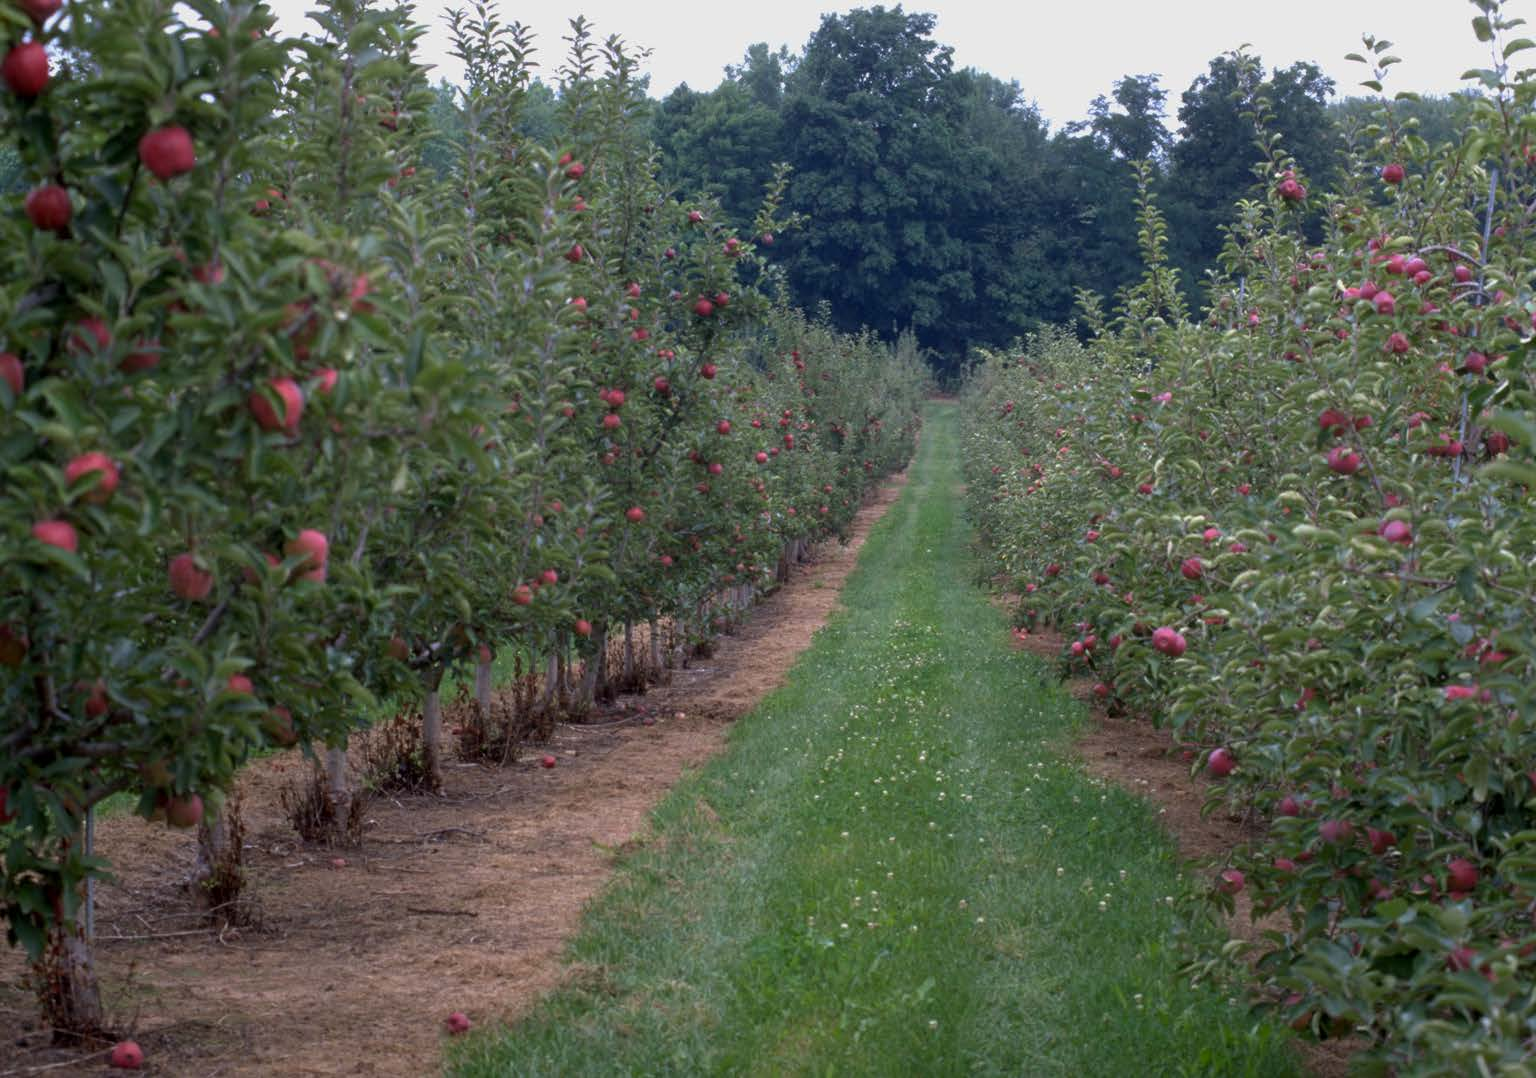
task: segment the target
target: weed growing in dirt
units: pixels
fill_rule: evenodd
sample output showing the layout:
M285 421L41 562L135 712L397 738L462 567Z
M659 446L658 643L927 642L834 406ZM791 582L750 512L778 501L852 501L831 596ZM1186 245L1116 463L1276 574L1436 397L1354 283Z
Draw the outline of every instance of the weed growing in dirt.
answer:
M280 804L285 816L297 834L306 842L333 845L356 846L361 844L368 797L367 792L361 789L354 790L345 807L339 806L332 795L323 769L317 764L307 772L307 778L290 780L279 792Z

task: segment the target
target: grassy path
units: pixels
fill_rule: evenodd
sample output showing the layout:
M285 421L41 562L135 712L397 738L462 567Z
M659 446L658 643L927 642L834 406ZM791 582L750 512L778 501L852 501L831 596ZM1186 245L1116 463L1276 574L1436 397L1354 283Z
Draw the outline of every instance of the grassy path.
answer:
M967 580L967 528L960 515L954 406L934 404L909 487L870 537L843 595L846 612L834 618L779 691L733 729L730 751L677 787L658 810L655 837L629 855L572 945L573 982L512 1030L482 1032L453 1045L449 1069L459 1075L1154 1075L1281 1075L1297 1070L1282 1037L1223 1000L1179 983L1170 936L1177 864L1144 804L1088 778L1066 760L1079 711L1033 658L1009 650L1003 618Z

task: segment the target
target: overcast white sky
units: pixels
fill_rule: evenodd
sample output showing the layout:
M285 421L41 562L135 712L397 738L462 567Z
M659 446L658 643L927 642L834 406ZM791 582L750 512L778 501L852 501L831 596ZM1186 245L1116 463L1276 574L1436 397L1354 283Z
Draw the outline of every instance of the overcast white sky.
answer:
M1459 75L1468 68L1490 66L1488 47L1477 42L1469 25L1475 9L1465 0L1415 0L1371 5L1334 0L1117 0L1025 2L1002 0L934 0L904 4L904 10L937 13L936 40L954 47L956 66L972 66L1020 84L1054 128L1085 116L1090 102L1125 74L1158 73L1169 94L1169 118L1176 113L1180 94L1216 55L1247 42L1271 69L1302 59L1316 61L1345 94L1354 93L1364 69L1341 58L1359 49L1363 31L1391 40L1403 61L1388 88L1444 93L1460 87ZM600 35L615 33L652 53L647 64L653 96L662 96L683 81L698 90L717 86L725 64L738 62L749 45L760 40L799 52L825 13L874 4L839 4L823 0L769 0L755 3L646 0L502 3L503 20L524 22L536 31L546 81L553 81L571 16L585 14ZM442 26L442 13L456 5L448 0L417 0L417 17L432 28L422 58L451 80L457 75ZM273 0L285 32L301 32L310 0ZM1531 18L1536 0L1510 0L1506 14ZM1536 51L1519 58L1536 66Z

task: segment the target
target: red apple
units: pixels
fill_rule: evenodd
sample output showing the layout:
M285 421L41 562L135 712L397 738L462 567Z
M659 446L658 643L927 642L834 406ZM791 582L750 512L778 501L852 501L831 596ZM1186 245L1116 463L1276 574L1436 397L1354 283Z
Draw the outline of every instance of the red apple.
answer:
M554 768L557 763L556 757L552 755L547 754L541 757L540 764L541 768L549 769Z
M137 373L157 367L160 361L160 341L152 338L139 341L134 347L134 350L124 357L119 368L122 372L129 374Z
M1346 446L1335 446L1327 452L1326 460L1327 466L1336 473L1343 475L1352 475L1358 472L1362 465L1362 459L1358 453Z
M120 474L117 465L103 453L93 451L79 455L69 461L64 470L66 482L71 485L89 476L97 476L95 483L84 495L85 500L94 504L102 504L109 500L119 485Z
M1235 895L1243 890L1246 882L1244 873L1237 869L1226 869L1220 873L1218 888L1224 894Z
M195 826L203 819L204 806L200 795L194 793L184 796L171 796L165 804L166 822L170 827L183 829Z
M86 718L91 719L98 719L105 714L111 704L106 693L106 681L99 677L87 685L81 681L80 686L86 694Z
M252 392L248 398L248 407L260 427L269 432L283 430L291 435L297 431L304 407L304 399L301 389L292 378L280 377L271 380L267 385L282 404L281 413L274 407L268 393L258 390Z
M1152 635L1152 645L1154 649L1171 657L1177 658L1185 653L1187 645L1185 638L1176 630L1170 627L1164 626L1155 630Z
M1397 844L1397 839L1394 833L1390 831L1367 827L1367 837L1373 853L1379 855L1385 854L1391 847Z
M19 667L24 660L31 644L26 634L7 623L0 623L0 666L12 668Z
M112 1049L109 1058L110 1067L116 1069L140 1069L144 1061L144 1053L138 1044L131 1040L117 1043ZM36 4L38 0L31 0Z
M693 310L696 315L701 318L709 318L714 312L715 306L708 298L700 297L693 306Z
M1347 842L1351 837L1353 828L1350 821L1330 819L1321 822L1319 826L1319 834L1323 841L1333 845L1337 845Z
M168 125L148 132L141 139L138 146L140 161L149 171L161 180L168 180L192 170L196 162L193 140L186 129L179 125Z
M1469 892L1475 888L1479 879L1478 868L1465 858L1454 858L1447 864L1447 885L1450 890L1458 892Z
M76 323L68 339L67 346L71 354L89 354L107 349L112 344L112 335L110 329L102 319L92 316L83 319Z
M717 423L716 428L718 434L723 435L729 435L731 431L731 423L727 420L722 420Z
M72 524L61 520L49 519L35 523L30 531L33 537L45 544L73 553L78 552L78 533Z
M451 1035L459 1035L468 1031L471 1027L471 1023L468 1017L461 1012L452 1012L445 1020L445 1025Z
M631 507L625 513L626 519L631 523L637 524L641 522L645 519L645 513L643 509L639 507Z
M585 619L577 619L574 624L573 629L576 635L583 637L590 637L592 630L591 623Z
M50 183L35 187L26 197L24 207L28 219L37 230L50 232L62 232L69 226L72 216L72 205L68 190L62 186Z
M298 737L294 727L291 712L285 707L279 706L271 709L262 720L263 729L274 744L289 749L298 743Z
M250 678L242 674L234 674L227 679L227 687L230 691L241 694L250 695L254 693L254 685Z
M214 578L212 573L200 567L195 554L186 552L172 558L167 569L172 590L180 598L191 601L201 601L206 599L212 590Z
M1389 520L1382 523L1378 529L1378 533L1386 542L1407 546L1412 545L1414 540L1411 525L1401 520Z
M1277 804L1277 813L1282 816L1295 817L1300 815L1301 807L1294 796L1287 795Z
M1214 778L1223 778L1231 774L1237 763L1227 748L1217 748L1212 751L1207 759L1206 768L1208 774Z
M552 568L546 570L541 574L541 578L544 585L549 586L553 586L559 582L559 575L557 570Z
M326 571L328 560L329 542L325 534L313 529L305 529L300 531L294 539L286 543L284 551L289 558L301 556L305 559L296 567L301 579L323 582L326 578Z
M50 78L49 61L45 47L36 41L30 41L14 46L0 63L0 75L13 93L22 98L35 98L44 90Z
M39 24L44 23L61 9L63 0L18 0L18 5Z
M514 589L512 595L513 600L516 604L525 606L531 604L533 597L532 589L526 584L519 584Z
M1203 564L1199 557L1190 557L1183 560L1180 569L1181 575L1187 579L1193 581L1201 579L1203 575Z
M1401 184L1405 177L1405 169L1400 163L1390 163L1381 170L1381 178L1385 183L1393 185Z
M0 354L0 377L9 387L13 395L19 398L22 394L25 387L25 372L20 358L13 353L5 352Z

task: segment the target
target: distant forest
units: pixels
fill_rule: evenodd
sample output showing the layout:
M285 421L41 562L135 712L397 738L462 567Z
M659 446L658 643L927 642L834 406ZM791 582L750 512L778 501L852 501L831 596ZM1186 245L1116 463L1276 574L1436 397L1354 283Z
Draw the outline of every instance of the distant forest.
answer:
M875 6L825 18L800 55L758 44L708 92L681 86L654 105L653 134L666 177L679 191L708 193L745 232L778 161L793 166L786 207L810 216L815 226L775 239L795 297L808 310L823 305L839 328L870 327L886 335L911 328L942 370L959 365L971 345L1002 345L1035 326L1071 319L1078 288L1110 296L1138 275L1135 162L1146 161L1149 187L1169 222L1169 254L1192 304L1199 305L1206 268L1213 266L1239 199L1260 194L1258 124L1282 145L1314 192L1337 188L1369 167L1386 107L1380 100L1334 97L1336 86L1311 62L1270 71L1251 53L1218 55L1178 99L1175 135L1168 131L1169 95L1155 74L1127 74L1089 105L1089 119L1051 131L1020 84L952 65L951 49L933 39L934 16ZM1456 137L1462 98L1454 96L1394 101L1391 123L1433 145Z

